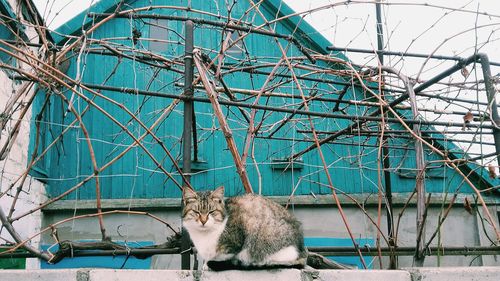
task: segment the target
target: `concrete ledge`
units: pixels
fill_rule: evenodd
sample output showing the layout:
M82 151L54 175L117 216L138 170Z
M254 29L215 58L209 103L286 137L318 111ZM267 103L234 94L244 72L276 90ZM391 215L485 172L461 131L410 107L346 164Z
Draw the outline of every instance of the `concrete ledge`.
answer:
M318 280L325 281L329 280L350 281L364 280L369 281L412 281L410 273L406 271L396 270L333 270L320 270L311 272L310 271L310 275L315 279L309 279L314 281Z
M447 268L416 268L406 269L410 272L413 281L459 281L463 280L476 281L495 281L500 280L500 267L449 267Z
M228 271L220 272L176 270L128 270L94 269L40 270L0 270L0 280L5 281L33 280L42 281L111 281L115 280L126 281L142 280L146 281L162 281L166 280L183 281L227 281L231 280L244 281L264 280L293 281L324 281L328 280L345 281L367 280L374 281L465 281L473 280L488 281L499 280L500 272L500 267L461 267L459 268L429 268L394 270L299 270L295 269L244 271Z
M5 281L18 281L25 280L48 281L76 280L80 281L78 277L80 270L74 269L69 269L65 270L0 270L0 280ZM80 280L85 281L85 280Z
M180 209L181 203L180 198L161 198L143 199L136 198L132 199L101 199L102 210L128 209L137 210L153 210ZM299 195L293 197L289 203L289 196L267 196L272 200L283 205L291 203L298 207L322 206L329 207L335 207L336 205L331 195L317 195L315 196ZM47 212L72 211L76 209L81 210L96 210L96 200L78 200L76 203L75 200L59 200L49 205L42 209L43 212ZM347 196L339 194L339 199L344 206L355 206L352 200L353 198L358 202L364 202L365 205L372 205L376 206L378 203L378 198L372 194L351 194L349 199ZM393 195L393 202L394 206L401 206L407 203L410 193L398 193ZM440 206L444 203L449 203L451 197L444 198L438 194L433 194L430 204ZM466 195L459 194L453 204L462 206ZM485 197L489 205L500 204L500 200L495 197ZM416 204L416 199L414 198L410 201L410 205Z
M292 270L254 271L231 271L219 272L203 271L149 270L91 270L89 273L89 277L88 281L106 281L110 280L131 281L141 280L156 281L172 280L185 281L193 281L197 280L204 281L230 281L235 280L239 281L262 280L302 280L300 270Z

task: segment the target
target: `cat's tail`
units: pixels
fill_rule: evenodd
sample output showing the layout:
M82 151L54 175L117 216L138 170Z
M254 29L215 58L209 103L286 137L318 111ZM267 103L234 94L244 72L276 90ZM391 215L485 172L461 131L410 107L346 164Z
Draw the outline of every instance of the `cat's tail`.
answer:
M307 265L315 269L355 269L355 267L354 267L336 262L321 255L316 253L308 252L307 261Z
M288 268L303 269L304 265L299 263L297 264L278 264L256 265L243 265L240 263L236 263L232 260L227 260L223 261L208 261L207 266L213 271L237 270L264 270L279 269Z

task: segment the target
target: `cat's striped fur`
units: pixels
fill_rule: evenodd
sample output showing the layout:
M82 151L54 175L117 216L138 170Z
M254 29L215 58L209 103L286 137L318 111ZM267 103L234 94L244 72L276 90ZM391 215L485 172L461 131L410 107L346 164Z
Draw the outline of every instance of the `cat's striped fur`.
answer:
M307 252L304 246L302 228L300 222L284 208L278 204L264 197L252 194L248 194L230 198L224 201L224 188L220 187L214 191L196 192L185 188L183 194L184 207L183 216L183 225L188 232L194 245L207 265L213 269L243 269L277 267L304 267L307 257Z

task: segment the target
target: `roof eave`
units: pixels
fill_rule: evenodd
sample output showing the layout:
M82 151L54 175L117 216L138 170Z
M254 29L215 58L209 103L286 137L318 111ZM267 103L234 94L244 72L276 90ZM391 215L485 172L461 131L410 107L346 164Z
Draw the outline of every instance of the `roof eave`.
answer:
M444 151L448 152L448 158L452 160L464 159L466 160L470 158L466 151L459 147L451 141L447 141L439 140L447 137L442 133L428 133L427 135ZM489 173L486 168L479 165L473 162L466 161L463 166L467 169L471 171L491 187L500 186L500 179L496 178L494 179L490 177ZM410 119L411 114L407 111L399 111L405 118ZM453 152L455 151L461 151L461 153ZM463 167L460 171L464 172ZM471 175L465 175L469 177Z
M298 26L297 33L300 38L296 38L312 46L318 52L322 54L327 54L331 52L327 50L327 46L333 45L330 41L317 30L308 23L303 17L298 15L294 15L285 19L286 22L293 26ZM265 6L266 5L273 10L277 12L279 17L282 17L287 15L296 14L296 12L292 9L282 0L268 0L263 2ZM338 58L343 60L348 61L348 59L343 53L339 52L336 55Z
M81 34L82 28L86 27L92 23L92 18L88 17L88 12L105 13L114 12L116 9L118 4L123 1L117 0L109 0L101 1L103 0L96 2L96 3L72 18L65 23L60 26L53 31L53 35L55 42L59 45L63 43L69 39L64 35L72 35L77 36ZM125 0L122 5L131 4L138 0Z
M68 38L63 35L80 35L82 28L88 26L93 20L87 16L90 11L98 13L105 13L114 12L120 0L108 1L99 1L84 11L83 11L55 30L53 36L57 44L62 44ZM283 20L292 26L299 26L295 34L299 36L298 40L313 47L314 50L322 54L328 54L327 46L333 44L325 37L315 29L299 15L296 15ZM292 14L296 14L294 10L281 0L266 0L262 4L280 17ZM346 56L342 53L338 53L337 56L343 60L348 60ZM131 4L138 0L126 0L123 4Z

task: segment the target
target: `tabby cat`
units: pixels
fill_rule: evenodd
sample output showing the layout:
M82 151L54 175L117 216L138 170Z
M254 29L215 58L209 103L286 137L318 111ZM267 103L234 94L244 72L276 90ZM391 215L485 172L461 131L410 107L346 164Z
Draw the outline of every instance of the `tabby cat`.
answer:
M219 187L214 191L196 192L188 188L184 188L183 197L184 206L183 217L183 226L188 232L193 243L204 262L204 269L220 270L229 269L246 269L284 267L294 267L301 268L306 264L307 252L304 246L301 223L284 208L278 204L264 197L252 194L248 194L230 198L224 201L224 187Z

